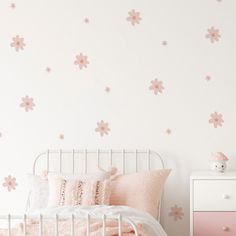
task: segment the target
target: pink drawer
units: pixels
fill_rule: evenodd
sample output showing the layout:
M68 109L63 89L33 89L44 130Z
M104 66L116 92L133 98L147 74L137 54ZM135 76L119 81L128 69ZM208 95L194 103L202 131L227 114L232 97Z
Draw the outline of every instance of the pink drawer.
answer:
M236 212L194 212L193 219L193 228L194 236L236 236Z

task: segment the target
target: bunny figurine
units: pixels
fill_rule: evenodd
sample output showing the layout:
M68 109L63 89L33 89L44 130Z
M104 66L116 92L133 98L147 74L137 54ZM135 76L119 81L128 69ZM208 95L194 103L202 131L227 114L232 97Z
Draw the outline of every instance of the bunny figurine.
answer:
M212 155L212 163L211 167L213 171L224 173L226 169L227 165L226 162L229 160L227 156L225 156L222 152L218 152L213 154Z

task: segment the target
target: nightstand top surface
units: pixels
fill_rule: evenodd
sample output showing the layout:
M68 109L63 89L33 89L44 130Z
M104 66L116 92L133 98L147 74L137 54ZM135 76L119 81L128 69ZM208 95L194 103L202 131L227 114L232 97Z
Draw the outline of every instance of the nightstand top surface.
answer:
M190 178L193 179L236 179L236 170L231 170L227 171L224 173L220 173L209 170L204 170L206 171L196 171L192 172Z

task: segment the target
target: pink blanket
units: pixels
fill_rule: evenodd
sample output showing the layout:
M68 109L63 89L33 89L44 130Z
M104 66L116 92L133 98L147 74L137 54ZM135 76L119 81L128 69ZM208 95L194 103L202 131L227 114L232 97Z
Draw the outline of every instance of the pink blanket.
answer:
M75 220L74 227L74 236L87 236L87 222L83 220ZM60 220L58 223L58 236L71 236L71 222L66 220ZM27 222L26 227L26 236L39 236L39 225L38 221L32 220ZM51 220L44 220L42 227L42 236L50 236L55 235L55 223ZM118 224L117 220L110 220L112 219L106 221L106 236L118 236ZM102 231L103 225L101 221L90 220L90 236L102 236ZM133 229L131 225L127 223L122 223L122 236L134 236L135 234ZM17 226L11 229L11 236L23 236L23 224L21 223ZM148 236L148 234L146 233L142 224L137 225L139 236ZM6 236L8 231L5 229L0 229L0 236Z

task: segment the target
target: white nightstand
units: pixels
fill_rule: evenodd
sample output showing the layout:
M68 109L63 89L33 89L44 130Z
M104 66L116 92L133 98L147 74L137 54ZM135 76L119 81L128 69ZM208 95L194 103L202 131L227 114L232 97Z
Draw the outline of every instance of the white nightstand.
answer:
M218 173L211 171L201 171L192 173L190 180L190 236L236 236L236 171L231 171L224 173Z

